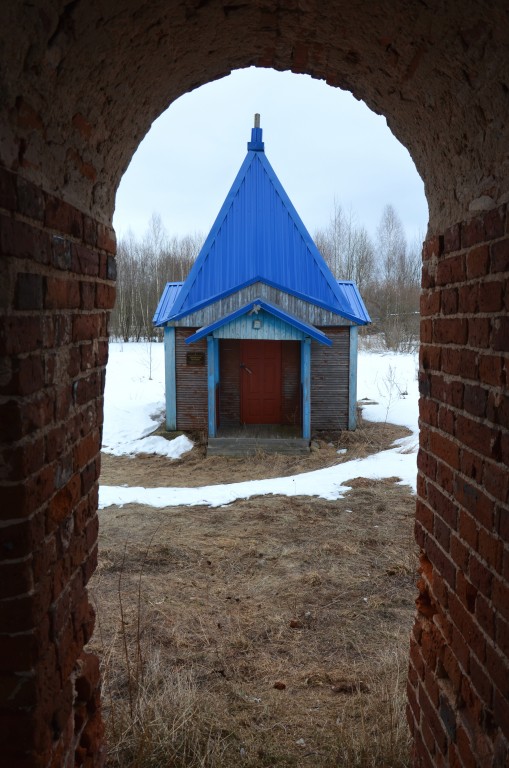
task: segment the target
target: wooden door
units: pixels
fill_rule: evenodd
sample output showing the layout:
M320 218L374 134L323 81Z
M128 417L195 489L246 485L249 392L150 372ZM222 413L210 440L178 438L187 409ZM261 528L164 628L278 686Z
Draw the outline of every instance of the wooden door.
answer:
M281 341L271 341L243 340L241 344L241 422L247 424L279 424L281 420Z

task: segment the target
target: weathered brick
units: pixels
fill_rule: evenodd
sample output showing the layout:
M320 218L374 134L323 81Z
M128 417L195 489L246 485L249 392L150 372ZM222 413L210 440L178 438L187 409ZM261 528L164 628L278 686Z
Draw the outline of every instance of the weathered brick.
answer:
M507 352L509 351L509 317L498 317L493 322L493 328L491 336L491 346L493 350L497 350Z
M461 224L461 248L468 248L479 243L482 243L485 239L485 233L484 220L482 216L477 216Z
M463 447L461 453L460 468L462 473L472 480L480 484L484 467L484 459L477 454Z
M458 291L458 312L466 314L470 314L477 313L479 308L479 294L480 286L477 282L473 284L468 284L459 286Z
M72 271L80 275L95 277L99 276L99 256L98 252L80 243L73 243L71 249L72 253L71 262L71 267Z
M98 223L97 232L97 244L98 248L102 249L113 255L116 253L116 236L113 229L101 223Z
M491 280L493 281L482 281L479 286L479 312L493 313L498 312L502 309L503 303L503 292L504 286L502 282Z
M440 575L440 578L445 580L453 590L455 588L456 576L456 564L451 560L447 554L432 537L428 537L426 545L426 551L430 560Z
M420 311L421 317L437 315L440 310L441 293L438 291L427 291L421 293L420 302Z
M48 196L46 200L44 223L47 228L65 234L81 239L83 235L83 214L68 203L53 197Z
M92 310L95 306L95 282L85 282L81 281L79 285L80 287L80 308L83 310Z
M484 416L488 397L488 392L485 388L468 384L464 384L463 403L463 408L469 413L475 416Z
M472 449L485 455L490 456L495 437L493 429L488 425L459 414L456 420L456 437L459 441Z
M483 595L478 593L476 597L475 611L477 620L479 625L489 638L493 640L495 639L495 620L497 615L492 606L490 601L486 599Z
M82 314L73 317L72 326L72 341L89 341L100 336L104 320L102 314Z
M472 249L466 254L466 266L467 278L471 279L484 276L488 273L490 260L489 247L486 243L482 245Z
M461 253L456 255L445 258L438 263L436 271L436 285L446 286L451 284L463 282L466 278L465 254Z
M469 561L469 577L471 581L482 593L486 598L492 598L493 574L487 566L472 552Z
M468 345L486 350L489 346L491 327L491 319L478 317L476 318L470 318L468 321Z
M458 292L456 288L451 288L449 289L443 289L440 294L440 309L444 315L456 314L458 310Z
M116 290L114 286L103 283L98 283L96 286L96 297L95 304L98 309L111 309L114 307L115 301Z
M427 261L433 258L437 258L441 256L444 248L444 238L439 236L434 236L424 241L423 246L423 260Z
M61 279L47 278L45 282L45 287L44 304L46 309L71 309L80 307L80 297L79 286L76 281L69 279Z
M19 310L38 310L42 309L43 303L43 279L40 274L26 273L19 273L17 276L15 294L15 308Z
M454 224L445 231L443 239L443 252L446 254L455 251L459 250L461 246L461 224Z
M430 433L430 450L436 457L441 459L447 464L455 469L459 469L460 463L460 449L458 444L448 437L438 432L434 431Z
M486 491L504 504L509 502L509 474L506 467L486 460L484 465L483 482ZM505 512L508 524L508 527L504 530L507 534L507 541L509 538L509 513ZM500 535L503 535L500 530L499 531Z
M488 706L491 706L492 690L492 683L489 676L474 654L471 654L469 666L469 676L473 686L483 702Z
M479 356L479 375L482 382L492 386L500 387L504 385L503 366L503 362L502 357L487 353Z
M509 238L505 238L505 239L491 244L490 249L490 269L491 273L508 272L509 270Z
M6 167L0 166L0 207L9 211L15 211L17 208L16 181L16 175L5 168Z
M503 205L495 209L488 211L484 214L484 224L486 240L489 241L502 237L505 231L506 206Z
M21 214L26 217L42 223L44 217L45 201L45 197L43 191L31 182L18 176L16 181L17 185L18 209Z
M495 507L494 503L486 494L483 488L458 475L455 481L455 497L462 506L472 514L479 523L488 529L492 528L494 520L494 513Z
M458 344L456 345L466 344L468 336L468 321L463 318L446 319L438 318L433 320L433 339L436 343L447 344Z
M68 271L71 267L72 259L71 241L67 238L59 235L53 235L51 239L51 262L53 266L59 269Z

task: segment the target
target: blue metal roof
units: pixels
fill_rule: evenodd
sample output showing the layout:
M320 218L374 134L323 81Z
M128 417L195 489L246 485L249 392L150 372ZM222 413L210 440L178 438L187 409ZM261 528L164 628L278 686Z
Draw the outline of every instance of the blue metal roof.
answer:
M261 128L253 128L246 157L191 271L176 298L170 311L166 313L156 312L159 324L183 317L255 282L261 281L343 316L359 324L370 322L359 295L360 306L349 300L346 292L341 290L292 204L265 155Z
M341 294L342 300L342 310L335 310L342 316L357 323L370 323L371 320L356 285L351 281L337 281L338 289ZM168 282L165 287L162 294L153 318L153 324L160 327L173 318L174 313L173 309L178 295L183 285L183 282ZM200 306L205 306L211 302L206 302ZM230 314L228 320L234 319ZM258 303L264 301L259 298ZM242 314L244 308L238 312ZM287 312L288 317L293 317Z
M192 343L210 334L215 330L232 321L238 317L248 313L257 307L263 309L319 342L328 346L332 346L332 341L321 331L317 329L312 325L302 320L287 312L282 308L263 299L258 298L238 309L210 324L201 328L197 332L186 339L187 344Z
M165 287L161 296L153 318L153 324L156 326L164 325L168 320L172 313L176 299L182 287L183 282L168 282Z
M353 281L344 281L338 280L337 282L339 291L341 295L341 301L344 309L338 312L343 316L355 322L366 324L372 322L357 287Z

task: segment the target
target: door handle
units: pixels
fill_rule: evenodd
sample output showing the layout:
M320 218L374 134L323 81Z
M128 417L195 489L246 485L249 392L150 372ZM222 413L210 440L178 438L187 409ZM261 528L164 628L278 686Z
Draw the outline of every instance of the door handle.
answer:
M241 363L240 366L240 368L245 370L247 373L251 374L253 373L252 370L243 363Z

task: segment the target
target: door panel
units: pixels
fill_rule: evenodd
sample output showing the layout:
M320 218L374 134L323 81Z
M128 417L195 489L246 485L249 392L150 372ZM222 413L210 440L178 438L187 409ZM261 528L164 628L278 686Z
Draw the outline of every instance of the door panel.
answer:
M243 340L241 346L241 422L248 424L276 424L281 422L281 341L263 341Z

